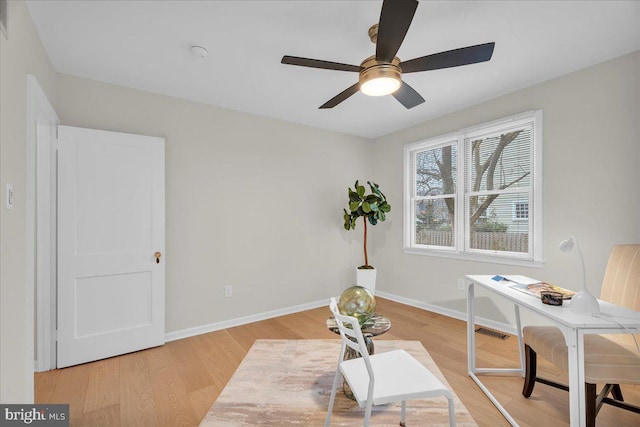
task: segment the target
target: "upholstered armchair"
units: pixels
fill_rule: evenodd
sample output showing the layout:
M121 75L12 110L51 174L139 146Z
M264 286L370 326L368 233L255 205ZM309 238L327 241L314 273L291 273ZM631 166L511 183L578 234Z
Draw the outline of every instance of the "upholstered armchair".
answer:
M596 415L603 403L614 405L640 414L640 407L624 402L620 384L640 384L640 351L631 334L617 334L615 335L585 335L584 339L586 394L586 418L588 427L594 427ZM610 255L603 282L600 299L640 312L640 244L615 246ZM536 376L536 364L538 355L551 362L565 372L568 372L568 350L562 333L558 328L551 326L528 326L523 329L523 338L525 350L526 371L523 394L526 398L531 395L536 381L562 389L569 390L566 386ZM597 384L603 384L601 391L597 391Z

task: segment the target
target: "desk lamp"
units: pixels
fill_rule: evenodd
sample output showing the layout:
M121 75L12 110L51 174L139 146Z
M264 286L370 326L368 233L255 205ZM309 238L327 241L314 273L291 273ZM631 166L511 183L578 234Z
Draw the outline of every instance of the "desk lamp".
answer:
M568 308L573 312L579 314L588 315L599 314L600 310L598 301L589 291L586 284L586 274L583 256L579 245L576 238L570 235L569 239L562 241L559 245L559 249L564 252L568 252L572 250L575 245L581 262L582 272L582 289L571 298L571 303Z

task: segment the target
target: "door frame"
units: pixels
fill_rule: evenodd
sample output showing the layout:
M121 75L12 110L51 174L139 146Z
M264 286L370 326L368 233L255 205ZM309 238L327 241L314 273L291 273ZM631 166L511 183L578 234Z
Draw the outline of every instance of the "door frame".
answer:
M56 367L55 345L56 317L56 276L50 267L55 266L56 252L56 241L50 237L55 230L55 190L57 177L56 164L56 135L59 118L35 76L27 74L27 127L26 154L27 158L26 201L26 256L27 262L26 283L26 312L27 362L27 390L29 401L34 400L34 372L50 370ZM43 150L42 141L38 144L38 124L49 128L49 146ZM43 182L43 172L47 172L50 185L38 185L38 176ZM45 205L45 209L37 208Z

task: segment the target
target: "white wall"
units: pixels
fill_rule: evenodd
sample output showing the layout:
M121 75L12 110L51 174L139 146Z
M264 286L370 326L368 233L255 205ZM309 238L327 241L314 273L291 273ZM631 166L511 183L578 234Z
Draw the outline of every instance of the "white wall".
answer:
M55 74L33 26L28 10L23 2L9 1L8 6L8 40L0 34L0 179L2 204L0 208L0 403L26 403L33 400L33 381L24 382L33 368L33 359L29 362L29 355L33 350L33 310L29 311L33 304L33 296L27 285L26 232L26 166L27 162L26 153L27 72L35 76L51 101L55 95ZM13 210L5 210L5 183L12 183L15 195L15 201Z
M360 236L342 230L342 207L347 205L347 188L357 179L371 179L372 142L365 139L294 124L60 74L57 81L58 98L54 106L62 123L68 125L159 136L166 138L166 269L166 330L171 332L325 299L354 282L354 269L361 260L352 254L359 244L350 240ZM224 299L224 285L233 285L233 298Z
M546 262L542 268L521 268L497 264L489 264L406 254L402 252L402 215L397 211L385 225L385 238L377 241L374 250L379 277L378 290L465 313L464 294L456 289L457 279L469 274L522 273L574 289L579 289L579 265L577 259L558 250L556 245L572 233L579 239L586 261L588 286L598 296L609 252L615 243L640 243L640 109L640 52L636 52L442 117L377 139L374 146L374 174L384 186L393 206L402 207L403 183L403 145L525 111L542 109L544 117L543 142L544 194L544 257ZM511 307L486 299L478 315L497 321L509 321L512 317Z
M388 220L371 230L371 262L379 268L378 290L464 312L464 295L456 290L456 279L470 273L520 272L577 288L577 272L567 255L556 251L557 243L571 233L579 238L587 260L590 289L597 294L609 251L613 243L640 242L640 120L640 52L632 54L401 131L372 141L54 73L39 40L23 1L9 3L9 40L0 39L0 181L4 201L4 183L12 182L16 195L14 210L0 209L0 403L30 402L34 385L26 377L32 367L28 358L33 337L26 309L33 303L26 282L26 74L35 74L64 124L166 137L167 143L167 332L175 331L327 298L353 282L353 267L361 264L360 233L342 231L341 210L346 200L346 189L356 178L377 180L394 208ZM403 254L402 249L402 148L404 144L531 109L544 109L544 230L546 266L538 270ZM504 305L488 299L480 315L502 321L511 317ZM234 298L223 299L224 285L234 285Z

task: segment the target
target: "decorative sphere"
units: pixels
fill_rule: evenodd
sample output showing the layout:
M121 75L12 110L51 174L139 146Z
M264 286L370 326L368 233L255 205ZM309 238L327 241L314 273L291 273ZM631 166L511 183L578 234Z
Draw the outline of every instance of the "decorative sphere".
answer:
M362 325L371 318L376 307L376 302L374 296L367 288L360 286L353 286L346 289L341 295L338 303L338 307L341 314L354 317L358 320L360 325Z

